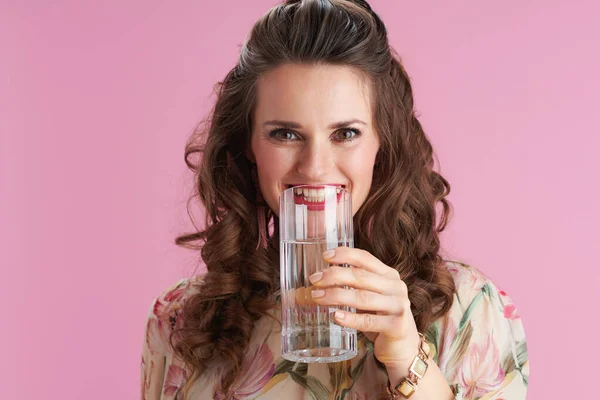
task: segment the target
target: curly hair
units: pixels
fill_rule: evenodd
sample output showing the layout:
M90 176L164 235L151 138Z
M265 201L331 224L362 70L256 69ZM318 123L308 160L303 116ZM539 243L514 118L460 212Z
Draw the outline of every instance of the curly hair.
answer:
M171 334L170 343L175 354L192 370L184 391L217 359L225 372L220 382L222 392L227 394L240 369L256 320L270 315L276 304L274 294L279 288L279 247L278 218L265 204L256 200L260 190L252 183L251 162L246 155L250 143L253 115L256 105L256 84L260 76L282 64L291 63L344 65L354 68L367 76L374 90L373 119L380 142L369 195L354 217L355 245L370 252L384 263L396 269L409 288L409 297L418 328L422 332L437 318L445 314L451 307L455 288L452 278L443 265L440 249L439 234L447 225L452 209L446 198L451 186L434 168L434 151L415 114L411 84L398 56L388 43L386 28L377 14L362 0L289 0L272 8L256 22L242 48L238 63L216 87L217 99L209 118L199 125L186 144L185 162L195 175L195 195L205 208L205 228L178 237L175 244L200 251L207 268L198 291L185 302L180 315L181 321ZM265 229L267 233L267 246L256 246L264 241ZM200 161L192 161L193 155L201 155Z

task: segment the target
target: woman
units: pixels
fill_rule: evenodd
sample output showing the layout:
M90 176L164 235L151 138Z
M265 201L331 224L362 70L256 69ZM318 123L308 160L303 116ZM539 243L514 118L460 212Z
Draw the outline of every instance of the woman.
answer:
M528 359L522 324L509 297L475 269L460 263L441 260L438 235L449 221L448 182L433 169L433 150L414 112L411 85L398 57L390 49L384 24L364 0L290 0L272 9L255 24L236 65L220 84L217 101L208 124L190 139L185 152L187 165L197 174L197 192L206 210L206 229L177 238L177 244L199 249L209 271L203 276L179 281L154 300L150 310L142 359L142 397L146 399L305 399L375 399L382 398L443 399L525 399L528 376ZM349 361L327 364L297 364L281 358L278 304L279 274L278 197L284 189L297 184L342 184L352 194L356 249L341 247L323 257L331 264L349 263L354 269L331 268L312 276L314 302L324 305L338 304L354 307L361 312L336 315L337 324L359 329L358 356ZM425 373L413 371L418 362L428 364ZM201 164L195 165L189 157L202 152ZM339 285L351 286L354 290L339 289ZM436 219L436 205L442 210Z

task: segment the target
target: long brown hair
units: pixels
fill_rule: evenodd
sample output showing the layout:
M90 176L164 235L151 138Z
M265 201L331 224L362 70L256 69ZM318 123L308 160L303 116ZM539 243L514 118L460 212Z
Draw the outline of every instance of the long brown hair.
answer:
M181 322L170 336L174 354L183 360L192 372L186 389L217 357L225 373L220 382L223 392L227 393L240 369L256 320L269 314L275 305L273 293L279 288L278 263L278 220L273 212L256 200L258 193L251 176L251 164L247 157L256 98L256 82L261 75L285 63L332 64L353 67L368 77L374 89L373 119L380 143L371 189L367 199L354 217L356 246L368 251L388 265L398 270L409 288L411 307L419 330L423 331L437 318L445 314L453 303L454 283L440 256L439 232L445 229L452 209L446 198L450 190L449 184L434 168L434 155L432 147L415 115L411 84L398 56L389 45L385 25L365 0L289 0L273 8L257 21L243 47L237 64L218 85L216 102L208 120L199 126L186 145L185 161L196 177L196 194L206 211L205 228L176 238L177 245L200 250L208 270L197 293L187 300L180 313ZM257 221L274 226L266 246L259 246L261 228ZM194 155L202 155L200 163L192 160ZM435 209L439 204L439 218Z

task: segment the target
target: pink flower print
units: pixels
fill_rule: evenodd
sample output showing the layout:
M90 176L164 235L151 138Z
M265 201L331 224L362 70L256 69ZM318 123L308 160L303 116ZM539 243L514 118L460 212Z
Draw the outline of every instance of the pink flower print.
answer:
M454 275L458 274L459 273L459 269L457 267L453 266L448 266L447 269Z
M178 366L171 364L169 367L167 372L163 389L163 394L167 396L174 396L187 380L187 372L183 369Z
M488 335L487 339L484 343L472 345L464 359L465 360L458 374L460 385L466 389L462 396L465 398L477 398L495 389L502 384L505 376L499 361L499 354L497 346L493 342L492 335Z
M447 267L448 271L452 274L455 281L459 282L458 287L462 287L461 283L465 284L463 290L467 289L470 292L474 293L479 292L482 288L488 281L488 280L482 273L475 269L467 265L463 265L460 267L453 265L448 265Z
M141 399L146 400L146 396L149 389L151 385L151 380L155 366L155 364L153 360L150 361L150 367L149 374L146 368L146 363L144 357L142 357L141 367L143 371L143 378L141 384Z
M242 400L255 398L267 384L274 374L275 370L275 366L273 354L267 344L256 345L250 356L245 358L241 368L239 376L230 388L234 400ZM219 386L214 395L214 400L222 400L226 397Z
M177 302L182 299L186 289L187 284L179 284L181 285L176 285L173 289L165 293L163 297L166 302Z
M149 352L153 355L160 353L164 353L169 347L170 328L169 323L155 318L148 318L148 324L146 330L146 341Z
M503 305L504 305L504 310L503 310L505 318L511 320L519 319L520 317L512 300L510 297L508 297L507 293L501 290L499 290L500 297Z
M520 318L519 314L518 313L514 304L509 304L511 305L506 305L504 308L504 317L508 319L513 320Z
M478 292L482 289L485 284L488 283L488 279L480 273L480 272L473 268L467 268L467 281L473 293Z
M148 318L147 333L146 341L151 354L153 354L166 351L169 347L169 340L170 334L175 327L179 326L182 322L178 316L186 289L186 285L182 284L178 284L172 289L166 292L156 300L152 311L152 315Z
M165 293L160 297L157 300L154 306L153 311L154 315L159 319L167 320L173 315L173 311L178 310L181 306L181 302L185 293L186 285L180 284L181 285L176 285L173 289Z

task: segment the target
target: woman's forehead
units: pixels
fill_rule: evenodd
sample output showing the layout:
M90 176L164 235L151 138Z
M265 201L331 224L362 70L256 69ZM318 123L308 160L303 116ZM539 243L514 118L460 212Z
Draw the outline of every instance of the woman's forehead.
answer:
M295 121L301 124L316 123L320 125L329 125L336 122L358 119L370 124L371 115L370 86L367 81L355 69L346 66L324 65L309 65L288 64L277 67L260 78L257 84L257 100L256 121L278 120Z

